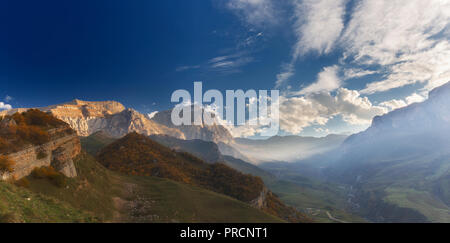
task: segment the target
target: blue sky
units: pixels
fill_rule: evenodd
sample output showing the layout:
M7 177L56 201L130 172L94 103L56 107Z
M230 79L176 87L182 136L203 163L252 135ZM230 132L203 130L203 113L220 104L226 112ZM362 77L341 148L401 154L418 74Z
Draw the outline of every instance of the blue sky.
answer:
M3 34L0 40L0 107L7 108L44 106L68 101L75 98L89 100L115 100L144 113L171 108L170 95L177 89L192 90L194 81L202 81L205 89L280 89L283 96L281 124L284 134L296 134L322 136L331 133L346 133L359 131L367 127L372 117L426 98L428 91L450 80L449 1L401 0L397 1L369 0L261 0L147 1L143 0L125 1L17 1L2 2L0 28ZM257 129L249 128L236 131L237 135L253 135Z

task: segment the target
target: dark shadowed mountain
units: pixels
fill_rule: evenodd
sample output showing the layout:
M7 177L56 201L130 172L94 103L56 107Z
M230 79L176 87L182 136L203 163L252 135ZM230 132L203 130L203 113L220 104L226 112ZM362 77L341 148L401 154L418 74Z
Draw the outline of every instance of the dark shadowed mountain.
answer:
M374 118L372 126L364 132L349 137L341 147L334 155L338 159L328 162L327 174L329 178L349 184L353 186L354 203L359 204L364 214L376 221L388 221L415 222L419 221L450 222L450 93L450 83L449 83L430 92L429 99L422 103L417 103L391 112L385 115Z

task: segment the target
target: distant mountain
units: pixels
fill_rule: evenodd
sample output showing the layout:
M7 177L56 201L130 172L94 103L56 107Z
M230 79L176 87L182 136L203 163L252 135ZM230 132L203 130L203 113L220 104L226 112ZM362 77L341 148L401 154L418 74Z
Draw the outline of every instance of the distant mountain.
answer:
M209 126L207 125L187 125L175 126L171 120L171 116L172 110L168 110L166 111L162 111L157 113L151 120L167 127L179 129L183 133L185 138L189 140L196 139L200 139L206 141L211 141L217 143L221 142L225 143L229 143L233 141L233 137L228 130L228 129L221 125L217 125L217 124Z
M126 108L120 103L113 101L107 101L95 102L76 100L71 101L71 102L39 108L42 111L48 112L67 123L77 132L79 136L88 136L98 131L102 131L113 137L121 137L131 132L137 132L145 135L160 134L165 134L181 138L185 137L179 130L159 124L151 120L146 116L132 109ZM22 108L1 112L0 116L17 112L22 112L26 110Z
M164 135L153 135L149 137L155 141L165 146L178 151L182 151L190 153L203 160L209 163L214 163L223 161L224 159L220 152L218 147L215 143L201 140L200 139L188 140L183 140L168 136Z
M228 143L218 142L217 144L219 149L221 153L222 154L226 156L234 157L234 158L250 162L254 162L252 159L244 155L244 154L234 147L235 143L234 141L230 143Z
M105 132L101 131L97 131L99 132L94 133L89 136L80 138L81 145L84 151L85 151L91 155L95 156L100 150L118 139L110 136Z
M429 99L422 103L418 103L393 111L388 114L374 118L372 126L364 132L352 136L347 139L340 149L332 153L336 160L329 162L327 171L330 178L352 185L354 190L351 194L355 196L353 200L365 215L375 221L402 222L430 221L435 222L450 222L450 93L450 83L449 83L430 92Z
M235 149L251 160L260 163L265 162L280 161L293 162L305 159L312 156L330 151L340 146L347 137L343 135L329 135L326 137L321 138L294 136L276 136L263 140L259 140L240 138L236 138L234 143L230 145Z

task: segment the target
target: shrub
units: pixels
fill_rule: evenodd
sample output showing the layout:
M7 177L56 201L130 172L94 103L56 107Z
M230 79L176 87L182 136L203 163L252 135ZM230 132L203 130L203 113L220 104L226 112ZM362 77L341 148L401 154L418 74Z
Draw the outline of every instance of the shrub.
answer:
M23 113L22 112L23 121L28 125L35 126L52 128L64 125L67 124L62 121L56 118L51 115L41 111L37 109L31 109Z
M56 186L60 187L64 187L66 184L66 177L62 174L58 172L51 166L47 167L45 167L35 168L32 172L31 174L34 178L39 179L47 179L53 184Z
M14 182L16 183L13 183L17 186L25 188L29 188L30 184L30 181L25 177L21 179Z
M2 128L0 142L0 153L6 154L7 153L13 153L18 151L26 145L32 144L33 145L41 145L50 141L50 135L48 131L50 129L64 126L69 128L60 133L65 134L74 133L74 131L67 126L67 124L51 115L35 109L31 109L23 113L16 113L11 116L7 116L2 119L13 119L16 124L12 123L9 126Z
M17 132L21 139L25 141L29 142L35 145L40 145L46 143L50 141L50 137L47 131L46 131L39 127L32 125L19 125L17 129Z
M15 162L11 160L8 156L4 155L0 155L0 173L10 173L14 172L14 168Z

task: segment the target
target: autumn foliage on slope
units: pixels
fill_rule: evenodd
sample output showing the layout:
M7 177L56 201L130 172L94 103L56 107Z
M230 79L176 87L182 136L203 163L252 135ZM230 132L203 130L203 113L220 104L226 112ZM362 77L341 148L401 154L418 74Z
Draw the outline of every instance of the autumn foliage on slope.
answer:
M188 153L181 152L177 152L158 143L145 136L135 133L131 133L101 150L97 157L98 161L108 168L120 172L134 175L153 176L171 179L183 183L199 186L219 193L224 194L245 202L250 202L259 196L265 185L260 178L249 175L245 175L223 164L218 163L214 164L209 164Z
M4 154L16 152L27 145L41 145L50 141L50 137L49 130L55 128L66 126L68 127L67 132L75 132L69 128L67 124L51 115L36 109L31 109L22 113L16 113L11 116L7 116L0 118L0 154Z

